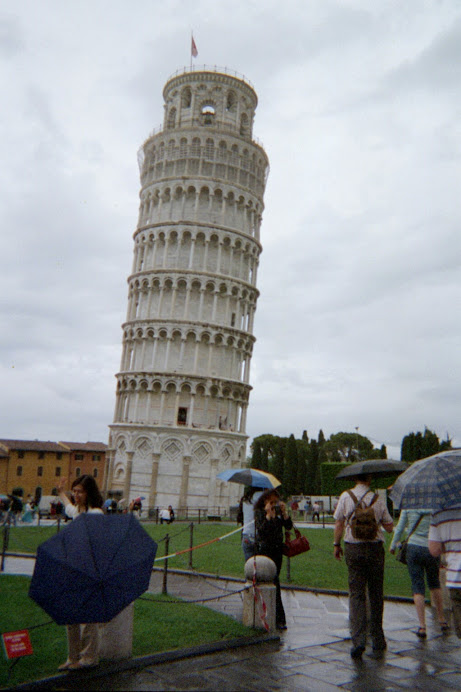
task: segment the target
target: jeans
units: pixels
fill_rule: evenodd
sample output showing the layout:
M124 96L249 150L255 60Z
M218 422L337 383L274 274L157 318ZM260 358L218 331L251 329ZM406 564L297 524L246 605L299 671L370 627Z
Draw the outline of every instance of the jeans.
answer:
M242 547L244 555L245 562L256 554L256 548L254 538L246 534L242 534Z

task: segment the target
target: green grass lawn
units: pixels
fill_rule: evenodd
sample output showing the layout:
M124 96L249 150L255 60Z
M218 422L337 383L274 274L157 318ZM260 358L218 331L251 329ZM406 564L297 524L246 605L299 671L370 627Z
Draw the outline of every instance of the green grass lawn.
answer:
M339 563L333 556L333 529L305 529L300 530L310 541L311 550L290 560L291 585L314 588L333 589L347 591L347 571L344 559ZM193 568L198 571L210 573L221 576L233 576L242 578L244 562L239 533L192 552ZM407 569L387 552L386 559L384 590L386 595L411 597L410 583ZM182 524L174 524L167 527L153 524L143 524L155 541L160 541L168 531L170 537L169 554L189 547L189 533ZM229 533L236 525L201 524L194 526L194 546L211 539ZM168 560L168 568L188 569L189 553ZM287 583L287 562L285 558L281 574L281 583ZM165 554L165 545L163 541L158 544L157 558ZM390 543L391 535L386 535L386 548ZM156 566L163 566L163 561L156 561Z
M290 559L291 584L313 588L335 589L347 591L347 571L344 561L338 562L332 557L333 529L306 529L301 530L308 537L311 547L309 552ZM193 569L221 576L243 577L243 555L240 543L240 532L229 537L193 551L192 556ZM158 544L157 558L165 555L165 534L170 535L168 554L188 548L190 540L189 524L185 522L167 526L146 522L142 525ZM56 527L20 527L11 529L9 551L35 553L38 545L56 532ZM397 561L394 557L386 553L384 594L411 597L410 581L406 567ZM231 532L237 525L228 523L204 523L194 524L193 539L194 545L198 545ZM174 569L189 569L189 553L168 559L168 567ZM281 582L287 584L286 559L281 574ZM157 560L155 566L161 567L165 562ZM386 547L390 542L390 535L386 534Z
M243 636L252 636L256 631L246 627L232 618L202 606L184 603L167 605L172 599L167 596L148 596L149 600L139 599L135 602L134 616L133 655L140 656ZM3 654L0 661L0 687L14 686L26 681L35 680L56 674L58 665L67 659L66 627L56 625L28 596L30 578L22 576L0 575L1 600L0 632L7 632L28 629L34 653L19 660L11 671L11 676L8 680L8 670L11 665Z

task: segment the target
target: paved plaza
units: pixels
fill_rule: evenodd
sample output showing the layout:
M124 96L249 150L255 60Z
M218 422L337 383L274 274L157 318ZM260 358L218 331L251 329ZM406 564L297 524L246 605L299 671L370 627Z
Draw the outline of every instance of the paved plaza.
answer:
M180 690L285 691L329 692L335 690L348 690L362 692L385 690L427 690L431 692L461 689L461 642L452 634L442 636L429 610L428 615L428 639L420 642L415 635L416 619L414 607L411 603L385 602L384 622L388 648L383 660L374 660L366 654L357 664L349 656L348 607L347 597L312 593L295 589L283 589L283 599L287 615L288 631L280 633L280 638L266 643L155 664L140 661L136 669L113 672L114 668L108 667L104 676L99 676L98 672L57 676L48 682L46 689L72 690ZM168 577L168 593L190 600L205 599L240 590L243 583L233 580L226 581L170 573ZM242 616L242 593L214 601L207 601L207 606L238 618ZM162 587L162 572L154 572L149 590L159 592ZM12 569L7 563L7 572Z

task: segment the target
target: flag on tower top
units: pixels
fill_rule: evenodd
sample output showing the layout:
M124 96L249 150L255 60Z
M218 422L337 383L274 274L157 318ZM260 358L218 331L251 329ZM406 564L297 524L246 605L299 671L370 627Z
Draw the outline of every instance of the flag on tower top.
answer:
M195 58L198 54L198 52L195 41L193 35L191 37L191 56Z

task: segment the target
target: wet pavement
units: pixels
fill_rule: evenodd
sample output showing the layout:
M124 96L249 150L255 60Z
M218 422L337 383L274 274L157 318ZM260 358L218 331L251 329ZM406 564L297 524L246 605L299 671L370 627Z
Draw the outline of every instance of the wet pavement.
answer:
M335 690L347 690L365 692L384 690L426 690L432 692L461 689L461 641L453 634L441 635L431 608L427 609L428 638L424 641L417 639L415 632L417 625L413 604L385 601L384 626L388 647L382 660L375 660L369 656L371 646L358 663L350 658L347 597L322 594L294 589L284 589L282 595L287 616L288 630L280 633L280 640L161 663L147 663L141 669L121 671L101 677L67 675L56 678L48 689L190 691L194 690L277 691L291 691L329 692ZM188 600L204 599L223 595L226 591L237 592L243 584L236 580L222 580L168 573L168 592ZM206 606L242 619L242 593L214 601L207 601ZM154 572L149 590L158 594L162 587L162 572Z

